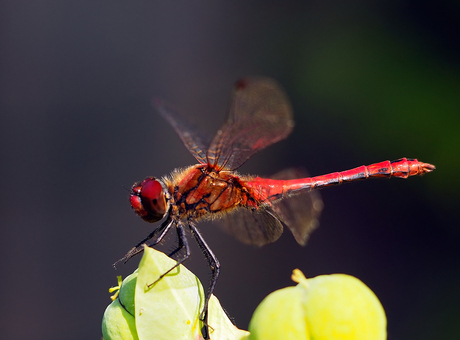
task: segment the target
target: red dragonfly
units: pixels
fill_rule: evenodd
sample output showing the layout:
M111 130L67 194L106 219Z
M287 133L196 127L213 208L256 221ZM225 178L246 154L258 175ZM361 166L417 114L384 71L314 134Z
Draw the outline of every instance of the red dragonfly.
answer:
M171 124L188 149L199 163L183 169L175 169L171 175L161 178L149 177L132 187L130 201L135 212L148 222L156 222L164 218L164 222L123 257L120 261L126 261L143 250L143 244L157 245L174 226L178 236L178 246L169 256L177 255L181 250L185 252L175 266L161 276L158 280L189 258L190 252L184 228L186 224L207 259L212 272L211 282L207 292L203 310L200 316L203 338L209 339L207 316L208 303L215 286L220 270L219 262L196 227L195 222L223 217L224 227L240 241L257 246L261 246L276 241L280 236L284 226L290 229L299 244L304 245L314 225L313 220L321 209L321 201L311 195L313 189L369 178L394 177L405 178L430 172L436 169L433 165L405 158L394 161L387 161L321 176L300 178L294 171L285 172L275 179L270 179L237 174L236 170L258 151L287 137L292 131L294 124L291 106L286 94L276 82L268 78L252 77L239 80L233 88L228 118L209 143L195 127L188 124L166 105L156 100L155 105L164 118Z

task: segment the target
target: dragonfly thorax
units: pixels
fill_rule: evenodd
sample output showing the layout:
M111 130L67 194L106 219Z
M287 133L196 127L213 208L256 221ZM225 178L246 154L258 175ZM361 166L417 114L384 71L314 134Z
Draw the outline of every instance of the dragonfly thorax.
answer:
M244 207L249 199L248 193L244 186L245 176L237 177L236 172L226 171L217 171L211 167L202 164L198 164L181 170L175 171L171 179L165 177L165 182L171 196L170 201L171 206L170 213L180 219L187 218L191 218L196 220L209 218L213 219L230 210L237 207Z

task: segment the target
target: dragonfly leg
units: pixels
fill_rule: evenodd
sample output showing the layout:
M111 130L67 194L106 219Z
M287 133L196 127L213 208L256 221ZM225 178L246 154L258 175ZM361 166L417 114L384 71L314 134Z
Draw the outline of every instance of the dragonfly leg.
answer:
M152 283L148 285L147 284L148 288L152 287L154 285L173 270L188 259L190 256L190 249L188 243L183 226L182 222L180 220L177 224L177 231L179 238L179 246L176 250L178 251L184 247L185 249L185 253L184 257L176 262L176 264L164 273L156 280ZM172 252L174 253L177 251Z
M210 284L208 288L203 309L200 315L200 319L203 323L203 326L201 330L202 335L204 339L210 339L209 335L208 314L208 306L210 298L214 290L220 271L220 264L218 260L203 238L201 234L196 227L193 222L189 221L189 227L194 237L206 258L211 269L211 277Z
M178 243L177 248L172 251L172 252L167 255L171 258L183 249L185 245L184 240L186 240L183 227L182 226L177 228L176 228L178 239Z
M116 265L121 262L125 263L134 256L143 251L143 245L146 244L149 246L153 246L161 242L172 226L173 224L173 220L168 218L163 224L154 230L144 239L126 253L124 257L115 262L113 265L116 269ZM146 243L154 237L155 235L156 237L153 242Z

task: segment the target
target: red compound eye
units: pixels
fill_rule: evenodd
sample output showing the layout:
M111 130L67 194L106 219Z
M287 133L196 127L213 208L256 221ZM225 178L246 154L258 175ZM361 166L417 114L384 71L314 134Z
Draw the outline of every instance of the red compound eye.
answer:
M135 185L132 189L130 200L132 206L136 213L141 216L145 220L151 222L155 222L163 218L166 212L167 208L166 200L162 185L159 181L154 178L147 178L139 185Z

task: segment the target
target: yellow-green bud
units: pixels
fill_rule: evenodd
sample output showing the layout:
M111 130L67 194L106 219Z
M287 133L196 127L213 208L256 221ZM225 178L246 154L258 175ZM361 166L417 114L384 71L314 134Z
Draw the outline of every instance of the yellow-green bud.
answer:
M299 270L294 270L293 279L300 284L295 287L290 287L279 290L267 296L257 308L254 314L249 327L251 340L291 339L302 340L329 340L333 339L360 340L380 340L386 339L386 319L384 310L375 294L363 283L355 277L343 274L323 275L307 280Z

